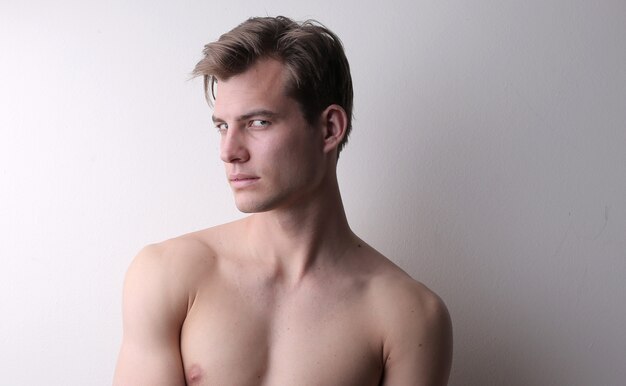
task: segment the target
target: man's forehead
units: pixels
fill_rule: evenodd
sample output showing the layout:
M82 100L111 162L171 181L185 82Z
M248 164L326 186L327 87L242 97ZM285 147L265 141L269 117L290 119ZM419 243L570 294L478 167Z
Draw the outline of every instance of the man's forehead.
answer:
M229 87L242 87L250 89L276 89L279 85L281 90L284 90L287 81L289 77L289 72L286 66L281 62L275 59L269 58L264 58L256 61L243 72L222 78L216 77L215 89L216 97L218 97L220 88Z
M225 79L218 78L215 87L214 118L223 118L248 114L253 111L262 111L278 113L279 110L297 104L296 100L286 94L286 83L288 76L288 71L282 63L274 59L263 59L258 61L244 72Z

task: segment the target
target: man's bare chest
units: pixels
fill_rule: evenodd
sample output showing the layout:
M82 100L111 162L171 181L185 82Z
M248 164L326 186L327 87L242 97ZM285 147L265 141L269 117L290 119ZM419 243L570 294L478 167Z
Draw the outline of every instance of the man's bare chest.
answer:
M278 297L264 294L262 288L256 295L253 291L227 290L199 294L189 312L181 331L181 352L188 384L209 385L378 385L382 372L382 352L380 340L366 303L359 294L352 291L340 291L331 297L325 292L312 292L300 297Z

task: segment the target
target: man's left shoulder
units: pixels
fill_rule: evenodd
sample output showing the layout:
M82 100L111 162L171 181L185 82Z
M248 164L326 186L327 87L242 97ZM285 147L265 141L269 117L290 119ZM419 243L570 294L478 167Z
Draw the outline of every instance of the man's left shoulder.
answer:
M450 317L444 301L433 291L425 285L398 268L394 269L390 268L387 272L380 275L373 281L373 294L375 306L380 312L381 317L397 327L408 325L415 329L423 328L428 329L434 325L449 324Z
M387 269L372 281L371 292L373 306L382 344L385 370L385 384L446 384L450 369L452 354L452 324L448 310L444 302L436 293L395 266Z

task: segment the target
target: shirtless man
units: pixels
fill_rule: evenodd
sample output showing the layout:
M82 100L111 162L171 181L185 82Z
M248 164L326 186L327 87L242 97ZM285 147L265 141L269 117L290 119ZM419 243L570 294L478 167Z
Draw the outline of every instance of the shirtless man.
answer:
M206 92L214 106L213 120L221 138L220 153L238 210L252 214L247 218L145 247L133 261L126 276L124 294L124 337L113 384L128 386L184 385L371 386L446 385L451 363L451 321L442 300L356 236L348 226L335 174L339 154L351 129L352 89L349 67L340 42L334 34L316 23L299 24L285 18L255 18L247 21L205 47L203 59L193 73L204 76Z

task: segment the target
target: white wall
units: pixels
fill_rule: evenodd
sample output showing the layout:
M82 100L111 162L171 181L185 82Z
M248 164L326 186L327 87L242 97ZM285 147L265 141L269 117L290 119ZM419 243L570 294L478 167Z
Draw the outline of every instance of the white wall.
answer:
M1 384L8 385L109 385L121 336L120 298L123 275L131 258L142 245L238 217L218 161L216 134L211 127L199 80L188 81L188 74L198 60L203 45L251 15L284 14L300 19L317 18L343 37L354 72L356 121L353 136L340 162L341 187L354 230L445 299L455 322L455 351L451 385L622 385L626 376L626 306L626 14L624 1L417 1L373 2L321 0L302 4L288 0L223 2L87 1L0 1L0 24L0 350Z

